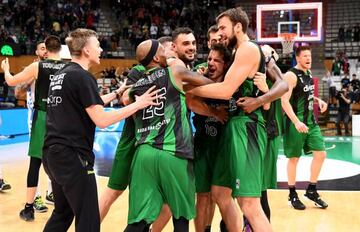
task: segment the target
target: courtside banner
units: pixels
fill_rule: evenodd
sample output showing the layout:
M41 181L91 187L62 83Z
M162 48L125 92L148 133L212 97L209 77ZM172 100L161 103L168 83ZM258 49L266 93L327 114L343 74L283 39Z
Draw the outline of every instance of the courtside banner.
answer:
M29 133L28 126L28 109L26 108L18 108L14 109L1 109L0 112L0 135L8 136L11 135L16 135L27 134Z

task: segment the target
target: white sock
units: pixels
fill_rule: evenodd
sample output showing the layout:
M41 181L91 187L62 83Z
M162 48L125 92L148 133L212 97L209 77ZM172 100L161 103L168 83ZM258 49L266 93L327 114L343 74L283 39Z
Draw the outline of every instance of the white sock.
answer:
M52 192L52 188L51 181L49 177L47 177L48 183L47 195L51 194Z
M35 198L36 197L40 196L41 198L41 190L40 192L41 188L39 187L41 187L40 183L40 179L39 177L38 184L36 190Z

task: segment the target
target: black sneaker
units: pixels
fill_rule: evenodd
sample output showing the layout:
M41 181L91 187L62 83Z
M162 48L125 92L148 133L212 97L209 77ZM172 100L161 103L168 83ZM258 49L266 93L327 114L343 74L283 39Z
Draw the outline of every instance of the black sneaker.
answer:
M290 194L288 199L289 205L290 205L295 209L300 210L304 210L306 208L304 204L299 200L297 193L296 193L292 195L291 196Z
M20 214L20 218L24 220L25 221L33 221L34 219L34 209L31 207L26 207L22 210L21 210Z
M0 179L0 191L4 191L9 190L11 189L11 185L5 182L4 179Z
M310 200L314 202L316 206L322 209L326 209L328 206L328 204L321 199L320 196L316 190L314 191L312 191L306 190L306 193L303 195L306 197Z

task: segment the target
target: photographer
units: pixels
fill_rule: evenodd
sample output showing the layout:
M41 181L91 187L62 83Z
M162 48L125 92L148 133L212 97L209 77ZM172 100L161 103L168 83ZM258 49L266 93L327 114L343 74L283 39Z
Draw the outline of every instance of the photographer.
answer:
M337 121L336 120L337 131L337 135L340 136L342 135L340 124L342 120L343 124L344 122L345 131L345 135L348 136L350 135L348 127L349 122L350 118L350 106L351 102L348 90L346 87L342 87L341 91L339 91L336 97L337 98L339 103Z

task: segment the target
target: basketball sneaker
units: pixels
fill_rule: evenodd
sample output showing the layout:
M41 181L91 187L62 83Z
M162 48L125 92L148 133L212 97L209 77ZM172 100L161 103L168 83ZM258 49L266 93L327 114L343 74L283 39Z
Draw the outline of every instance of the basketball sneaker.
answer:
M306 190L306 193L303 195L306 197L310 200L314 202L316 206L322 209L326 209L328 206L328 204L321 199L320 196L316 190L315 191L311 190Z
M34 211L33 207L26 207L26 205L24 209L20 211L20 215L19 215L21 219L23 219L25 221L33 221L34 219Z
M302 203L298 197L297 193L293 194L289 194L288 200L289 204L290 205L295 209L300 210L304 210L306 208L304 204Z
M46 199L45 203L48 204L54 205L54 195L52 191L49 195L48 192L46 192L46 196L45 201Z
M42 196L37 196L36 198L35 196L34 202L34 206L33 206L36 211L39 212L47 212L48 210L48 208L44 203L41 197Z
M11 189L11 185L5 182L4 179L0 179L0 191L10 190Z

